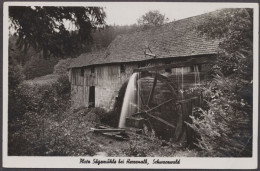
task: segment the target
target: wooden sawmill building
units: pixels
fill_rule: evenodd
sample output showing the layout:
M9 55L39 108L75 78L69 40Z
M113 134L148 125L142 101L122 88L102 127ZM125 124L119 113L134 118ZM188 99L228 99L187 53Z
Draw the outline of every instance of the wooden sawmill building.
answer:
M213 12L168 23L161 26L118 36L112 42L106 50L83 54L82 54L71 63L69 70L71 85L71 92L73 104L74 107L86 106L87 107L92 106L104 108L108 111L112 109L118 96L119 91L122 86L129 78L133 74L133 70L137 68L151 66L177 63L182 61L186 61L192 59L198 60L208 58L214 58L218 51L219 41L206 39L196 31L196 26L204 21L207 16L215 14ZM190 64L181 68L176 68L164 69L159 72L163 74L167 73L168 75L185 74L194 72L194 65ZM207 70L207 64L198 64L197 67L198 71L202 73Z

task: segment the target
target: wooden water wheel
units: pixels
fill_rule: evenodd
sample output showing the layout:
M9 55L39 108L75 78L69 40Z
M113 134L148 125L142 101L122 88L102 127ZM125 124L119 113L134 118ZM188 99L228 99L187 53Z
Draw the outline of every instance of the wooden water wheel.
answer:
M144 98L140 92L140 97L142 105L141 110L136 113L131 115L132 118L139 117L143 117L152 129L155 122L159 125L162 134L168 131L171 134L169 138L173 139L176 142L180 141L185 133L188 144L192 142L191 141L192 136L190 130L184 122L190 122L189 116L192 112L192 109L197 98L195 97L183 100L178 100L180 99L180 95L177 84L175 84L167 77L158 73L152 73L148 71L142 71L140 75L139 80L143 78L148 77L153 78L152 86L150 88L147 98ZM169 98L159 103L155 104L153 102L156 95L155 90L158 82L161 82L168 90L168 94ZM156 110L161 109L172 107L170 111L170 116L168 113L168 119L164 114L168 112L157 112L161 114L157 115L156 114Z
M141 99L143 106L142 110L132 115L132 117L141 116L148 119L148 120L152 119L157 121L161 123L163 128L169 127L172 128L173 132L171 136L176 142L180 141L183 136L186 135L187 145L191 145L194 135L193 131L188 127L186 123L191 123L190 115L192 115L192 110L194 106L199 106L201 102L201 95L197 96L183 98L180 94L178 84L171 81L166 76L156 73L161 70L191 66L201 64L211 64L209 63L215 64L215 59L206 57L202 57L200 58L193 58L180 62L162 65L150 66L134 69L134 72L138 72L141 73L141 77L138 79L143 78L148 76L154 78L147 100ZM163 82L168 89L171 96L171 98L167 100L161 102L155 106L152 105L152 102L155 96L154 94L157 81ZM176 118L176 122L163 118L164 113L160 116L153 115L153 111L161 107L166 107L168 106L172 106L176 109L172 111L171 115Z

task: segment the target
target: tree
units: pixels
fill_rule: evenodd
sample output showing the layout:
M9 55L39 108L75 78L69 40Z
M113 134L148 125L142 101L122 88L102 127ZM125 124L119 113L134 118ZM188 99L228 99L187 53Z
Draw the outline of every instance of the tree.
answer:
M150 11L141 16L137 21L139 23L137 24L145 27L150 26L158 26L163 24L167 22L168 20L168 18L164 17L166 16L162 14L157 10L153 10L155 11Z
M66 55L70 55L75 53L82 49L85 44L92 41L91 32L92 30L103 27L105 24L104 20L106 16L103 8L99 7L43 7L37 6L33 7L23 6L9 6L9 18L11 22L10 27L14 29L15 33L18 37L17 43L21 49L26 52L29 47L33 47L36 51L41 53L45 58L52 56L59 57ZM70 30L68 27L69 23L75 27L75 30Z
M253 93L252 89L253 63L253 9L224 9L212 13L205 18L204 22L200 24L197 28L200 33L210 39L218 39L221 41L216 63L214 72L215 75L210 84L203 87L203 92L204 98L207 102L203 108L196 111L194 115L191 116L193 123L189 124L199 135L198 141L195 145L211 156L226 156L247 157L252 156L252 97Z
M23 72L25 76L26 80L33 79L37 77L40 77L45 75L52 74L54 70L54 66L58 63L59 59L57 58L55 58L45 59L39 56L35 55L36 56L32 56L30 60L29 59L23 67Z
M213 39L217 38L221 40L220 47L219 55L217 57L217 66L224 75L230 79L234 79L234 82L240 82L237 86L237 95L241 95L241 98L245 98L250 104L252 100L251 94L252 92L253 68L253 9L244 9L237 8L239 9L225 9L218 12L215 15L209 16L206 18L205 22L198 26L198 31L203 35L209 38Z
M214 39L216 38L222 40L220 44L220 51L218 57L218 65L225 76L230 76L232 75L248 81L252 81L253 55L253 9L224 9L214 15L207 17L204 22L197 27L198 31L203 35L209 38Z
M9 37L9 45L8 43L9 48L8 49L9 57L13 59L9 59L9 60L16 61L20 66L24 66L24 65L27 61L31 59L32 56L36 55L36 52L32 47L27 49L26 53L25 53L20 49L19 48L16 44L18 39L18 37L13 35L14 36Z

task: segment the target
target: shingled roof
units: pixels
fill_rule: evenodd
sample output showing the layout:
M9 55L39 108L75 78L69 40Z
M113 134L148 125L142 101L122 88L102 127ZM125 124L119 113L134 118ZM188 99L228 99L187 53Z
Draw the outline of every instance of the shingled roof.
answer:
M117 63L142 61L154 58L148 55L145 55L145 51L156 55L157 58L165 58L180 57L201 55L210 54L216 54L220 40L210 40L203 37L196 32L195 26L204 21L206 17L210 15L214 15L217 11L214 12L208 13L172 22L158 27L154 27L150 29L141 31L137 31L133 33L129 34L119 35L113 40L107 49L103 51L82 54L71 63L70 67L80 67L99 64Z

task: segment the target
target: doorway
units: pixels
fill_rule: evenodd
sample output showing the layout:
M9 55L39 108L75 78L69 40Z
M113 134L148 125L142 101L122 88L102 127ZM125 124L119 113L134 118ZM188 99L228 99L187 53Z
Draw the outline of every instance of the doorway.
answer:
M90 86L89 93L89 107L95 107L95 86Z

